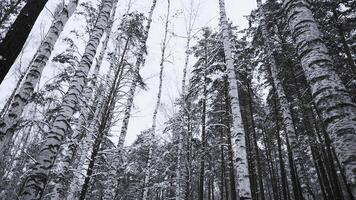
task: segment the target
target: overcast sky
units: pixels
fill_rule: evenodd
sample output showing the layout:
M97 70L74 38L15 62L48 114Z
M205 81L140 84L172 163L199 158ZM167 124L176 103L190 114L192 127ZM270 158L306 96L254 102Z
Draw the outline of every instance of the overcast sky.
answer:
M151 77L147 82L149 90L145 91L140 90L135 99L134 117L130 120L127 144L131 143L135 138L136 134L143 130L151 127L152 120L151 119L156 99L156 95L158 88L158 79L160 55L160 44L163 33L163 22L158 18L166 13L166 0L158 0L158 6L154 18L152 29L149 36L148 43L148 55L146 65L142 71L142 77ZM169 59L174 63L165 63L165 72L163 88L163 97L158 119L158 127L163 128L163 124L171 114L175 111L173 105L175 98L179 96L183 73L185 44L186 39L178 37L172 37L169 44L173 59ZM235 25L239 26L239 30L248 26L247 20L243 17L250 13L252 9L255 9L256 5L253 0L226 0L227 15ZM197 30L202 27L207 26L214 28L218 28L219 13L218 0L201 0L197 21L195 27ZM177 35L184 36L185 34L184 16L180 15L178 18L174 18L170 27ZM182 5L189 6L191 0L171 0L172 4L172 10L182 10ZM191 58L190 66L194 63L194 58ZM195 0L196 4L200 1Z
M167 0L158 0L156 9L154 13L152 25L147 43L148 49L148 54L146 60L146 64L140 73L145 80L148 87L148 91L138 90L134 103L135 107L132 111L133 116L130 121L126 143L126 145L131 144L135 139L137 134L146 129L150 128L152 123L152 115L156 99L156 94L158 90L158 82L159 66L161 50L160 45L162 41L164 24L162 18L166 14ZM181 37L170 36L167 54L170 54L169 62L165 63L162 98L162 103L158 115L157 133L160 134L163 127L163 123L176 111L173 104L180 92L183 73L185 44L186 40ZM15 84L15 79L13 77L17 76L18 69L27 65L31 59L42 38L49 26L51 21L51 14L56 6L57 0L49 0L46 10L42 12L34 27L27 45L21 57L13 67L4 82L0 87L0 106L2 107L6 99L10 94ZM202 27L209 26L217 30L218 26L219 14L218 0L199 0L187 0L171 0L171 14L178 14L173 18L171 18L170 31L180 36L186 36L183 10L183 6L189 7L192 1L197 5L199 4L198 17L194 28L198 30ZM228 18L241 29L246 28L248 24L244 16L248 15L257 6L254 0L225 0ZM151 5L151 0L132 0L134 3L132 9L147 14ZM41 85L60 71L54 64L50 63L46 67L43 73L44 77L41 81ZM75 16L70 19L65 28L63 35L68 34L73 28L77 28L78 22L81 20ZM122 14L126 7L128 0L119 0L118 15ZM60 39L55 46L54 55L64 49ZM113 134L119 133L119 128L113 128ZM83 51L84 46L84 42L78 48ZM192 56L190 65L195 61ZM79 1L84 2L85 0Z

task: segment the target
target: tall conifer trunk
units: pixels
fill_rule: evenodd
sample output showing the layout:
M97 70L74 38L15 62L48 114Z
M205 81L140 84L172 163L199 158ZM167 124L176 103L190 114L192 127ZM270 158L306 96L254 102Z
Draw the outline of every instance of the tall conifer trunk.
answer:
M253 108L252 104L253 102L252 94L252 90L250 86L250 80L247 80L246 86L247 84L248 103L250 117L251 123L251 127L253 138L253 143L255 152L257 167L258 177L259 193L258 193L261 200L265 200L264 188L263 179L262 168L261 164L260 153L259 148L257 142L257 137L255 124L255 120L253 114Z
M202 109L201 124L202 129L201 134L201 141L202 145L201 150L200 170L199 183L199 187L198 196L199 200L203 200L204 198L204 182L205 176L204 178L205 172L205 168L206 140L206 114L207 94L207 78L208 58L208 52L206 42L205 44L204 50L205 54L204 70L203 85L203 90Z
M274 115L276 123L276 135L277 139L278 155L279 165L281 176L281 184L283 197L285 200L289 200L290 198L288 186L287 174L286 172L285 165L283 157L282 146L282 141L279 131L280 133L279 118L277 104L277 97L274 97L273 104L274 102Z

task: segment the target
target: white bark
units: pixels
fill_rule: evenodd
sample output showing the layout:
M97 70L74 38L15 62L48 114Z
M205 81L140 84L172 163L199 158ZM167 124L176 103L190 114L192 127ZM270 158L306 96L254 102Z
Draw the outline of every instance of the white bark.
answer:
M251 199L250 183L249 179L247 157L246 151L245 134L243 127L240 108L239 102L238 89L238 83L236 78L237 76L236 72L234 68L230 39L231 39L228 23L225 10L225 4L224 0L219 0L221 27L223 36L223 43L229 83L229 94L231 98L231 106L233 123L232 132L232 149L234 150L233 154L235 165L237 169L237 174L236 172L237 180L237 187L240 198L245 199Z
M130 115L133 104L134 96L138 82L137 84L137 77L136 79L135 77L130 86L129 92L128 93L128 97L124 113L124 117L123 120L118 144L117 146L119 150L122 149L124 144L127 132ZM134 72L134 76L138 76L139 74L140 68L145 65L145 60L144 56L146 51L146 43L148 36L152 20L153 12L156 6L156 4L157 0L153 0L152 3L149 13L147 25L145 31L145 35L143 39L141 41L139 53L137 57L136 65L135 66L133 70Z
M20 87L21 83L22 83L24 78L25 78L25 74L26 75L29 68L22 74L21 74L11 95L10 96L7 100L6 103L2 109L0 113L0 118L6 117L5 116L6 114L10 108L10 107L17 92Z
M153 114L152 122L152 126L150 130L150 137L151 137L149 146L148 157L147 165L145 171L144 185L143 200L149 199L148 198L148 193L149 189L148 184L149 184L150 174L152 159L153 147L153 143L155 136L156 127L157 121L157 116L161 101L162 92L163 80L163 74L165 58L166 47L167 43L168 27L169 23L170 7L170 0L167 0L167 12L166 16L164 37L163 39L161 53L160 69L159 78L159 85L158 90L157 99Z
M52 51L55 44L60 34L63 30L66 23L70 17L76 9L78 2L77 0L71 0L68 5L64 6L62 10L56 15L54 20L48 32L40 46L37 52L36 56L34 60L29 67L29 71L26 76L22 84L14 98L7 115L5 115L3 119L0 120L0 142L6 138L3 137L7 137L6 141L11 139L17 126L19 119L21 116L24 109L32 95L35 87L40 80L42 72L47 63ZM1 143L0 146L1 149Z
M97 102L97 107L93 116L93 120L90 122L88 127L87 128L87 133L82 145L79 159L77 162L78 163L76 167L76 172L72 181L71 181L69 194L67 198L67 200L71 200L77 198L76 194L78 194L83 183L84 178L85 178L82 173L82 172L86 171L84 167L88 164L85 163L87 156L91 154L91 149L94 139L93 135L94 135L97 130L97 129L102 112L103 103L105 99L104 96L106 95L100 95L100 96ZM99 89L103 89L102 85L101 87L100 85ZM109 71L109 75L111 73L110 69Z
M322 37L312 13L307 4L304 0L284 0L283 2L287 21L292 32L304 72L310 86L311 91L316 107L319 111L326 127L326 130L330 137L338 157L344 166L348 183L355 197L356 197L356 119L356 106L352 101L350 96L337 73L333 70L333 63L326 47L322 40Z
M183 69L182 88L182 103L183 109L186 109L186 100L185 102L186 94L186 84L187 70L189 62L190 56L190 45L192 36L193 26L194 26L197 15L196 11L194 9L194 0L192 0L190 6L189 16L188 19L188 23L186 24L187 28L186 44L185 49L185 60ZM178 141L177 158L176 179L176 195L175 199L177 200L181 200L182 199L182 195L181 180L182 179L181 175L183 144L183 140L182 133L178 133L177 143ZM184 125L184 123L182 123L182 128Z
M69 127L69 121L74 113L74 109L85 85L85 81L101 38L108 23L108 19L111 11L114 0L104 0L102 5L103 5L87 45L82 58L75 75L71 81L67 92L64 98L58 114L55 118L52 126L46 137L42 148L37 155L37 162L31 167L31 171L27 177L19 195L20 199L25 200L40 199L46 185L48 179L48 175L52 167L58 153L61 144L68 133Z
M257 0L257 6L259 9L259 13L261 18L260 25L262 32L263 37L265 41L265 45L271 74L273 82L281 109L281 110L286 137L288 138L291 145L291 150L293 154L295 168L296 177L301 184L302 189L301 193L305 199L309 199L313 197L308 196L308 192L306 187L307 185L303 184L302 171L303 173L302 167L302 163L301 159L302 157L300 150L298 146L298 140L296 132L294 123L292 119L291 109L290 108L290 104L285 93L282 83L278 76L278 72L276 62L274 57L272 53L274 52L273 47L273 42L270 37L266 27L265 15L262 6L261 0Z

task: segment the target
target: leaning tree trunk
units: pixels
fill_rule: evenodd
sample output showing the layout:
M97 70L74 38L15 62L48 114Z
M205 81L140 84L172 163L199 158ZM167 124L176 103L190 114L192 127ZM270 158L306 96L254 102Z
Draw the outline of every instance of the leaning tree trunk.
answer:
M46 36L40 46L37 52L33 61L29 67L29 71L23 81L23 83L16 94L7 114L0 121L0 141L8 143L11 139L18 124L19 119L21 116L24 109L31 97L34 91L35 87L40 80L42 72L50 56L54 46L60 34L63 30L66 23L75 10L78 4L78 0L71 0L68 5L63 7L61 11L56 15L54 20ZM0 143L0 148L2 146Z
M140 48L135 66L133 70L135 78L134 79L131 84L129 89L127 102L125 107L123 120L120 134L119 138L118 147L119 150L122 149L124 144L127 132L129 120L134 98L134 96L138 82L139 71L141 67L145 64L145 60L144 56L146 51L146 43L148 36L152 20L153 12L156 6L156 4L157 0L153 0L151 8L149 12L148 20L147 25L145 31L145 35L140 44Z
M0 118L6 117L5 116L5 115L8 111L12 103L17 92L20 87L21 83L22 83L24 78L27 73L28 70L25 70L27 71L22 73L24 74L21 74L19 78L13 91L7 100L5 104L0 113Z
M28 0L26 4L21 11L14 22L9 29L5 37L0 44L0 85L3 80L18 56L22 49L28 36L29 35L34 24L37 18L47 2L47 0Z
M103 107L106 99L104 98L105 94L102 94L95 103L97 107L93 115L93 119L89 122L89 124L87 128L83 128L82 130L87 132L85 138L81 147L81 152L77 155L80 155L78 159L74 164L73 162L73 168L76 169L77 174L74 174L73 180L71 181L70 188L69 186L70 191L68 191L67 200L71 200L74 199L80 195L78 194L82 184L82 180L80 175L82 175L82 171L84 170L85 160L86 162L87 155L91 154L91 149L94 138L93 136L96 131L97 133L97 129L99 122L100 117L101 119ZM98 89L99 90L104 90L104 86L101 84ZM109 70L108 74L111 74L111 70Z
M223 40L226 63L229 81L229 93L231 97L231 107L233 119L233 128L232 132L233 138L233 147L237 170L237 188L241 199L251 199L251 195L248 168L246 151L245 134L243 129L239 101L238 90L237 88L238 84L236 79L237 75L234 66L232 58L232 52L231 48L229 27L226 15L225 8L225 4L224 0L219 0L221 22L221 26L223 35Z
M337 73L333 70L333 63L326 47L322 40L321 34L317 26L318 26L308 5L304 0L284 0L284 7L289 27L293 35L303 69L311 90L316 107L319 111L326 127L326 130L330 137L338 157L344 166L348 183L350 186L354 197L356 197L356 117L356 106L352 101L350 96Z
M70 183L71 183L74 177L73 173L70 169L78 153L77 150L79 149L82 139L86 137L86 124L91 124L88 121L90 113L90 108L84 105L80 108L81 112L79 117L77 129L73 130L73 135L70 139L67 150L61 165L62 171L58 175L56 183L55 188L51 194L51 199L56 200L65 199L68 193ZM116 7L117 1L115 1L113 6L112 12L110 16L109 22L105 30L105 39L103 40L101 50L97 59L93 74L91 79L87 86L85 86L83 94L83 101L89 100L89 104L90 106L94 104L94 95L96 88L97 77L105 54L108 42L110 38L111 32L112 27L116 11Z
M92 150L86 175L79 199L84 200L88 191L90 184L91 177L93 172L94 165L96 161L100 148L101 144L107 135L110 128L110 121L111 123L113 109L115 105L115 96L121 82L124 69L124 63L127 51L128 51L131 38L129 36L126 40L124 48L121 57L120 61L115 72L114 78L112 83L110 87L109 93L105 101L102 114L100 117L100 121L98 125L97 130L95 131L97 135L92 146Z
M69 89L64 98L58 114L55 118L52 126L46 137L43 145L37 156L37 162L31 167L31 171L27 176L25 181L20 191L19 197L24 200L35 199L40 199L42 195L47 182L49 173L54 164L55 159L58 153L61 144L69 132L70 120L75 111L75 107L78 102L78 98L82 91L85 84L85 81L101 38L108 22L108 20L114 0L104 0L102 4L102 8L83 55L81 62L80 62L76 73L69 85Z
M164 36L162 44L162 48L160 66L159 81L159 85L158 90L157 99L155 107L153 114L152 122L152 126L150 132L151 136L149 144L148 156L147 165L145 171L144 183L143 200L144 200L148 199L149 183L152 160L153 148L153 143L155 136L156 127L158 110L160 106L162 93L163 79L163 74L165 58L168 30L169 21L170 9L170 0L167 0L167 10L165 22L165 29Z
M295 130L290 107L289 102L287 98L281 81L278 76L278 72L275 59L273 56L273 42L270 37L266 27L265 15L262 6L261 0L257 0L257 5L259 9L259 13L261 18L260 23L262 34L265 40L265 45L268 58L270 71L274 86L276 94L278 98L279 103L281 107L281 111L284 124L285 132L290 142L292 154L295 158L294 163L290 163L291 168L296 167L294 174L291 175L297 179L292 178L293 184L292 183L295 199L303 199L303 196L307 195L306 188L302 188L303 191L299 191L299 186L298 180L301 181L302 179L300 176L302 171L301 160L301 154L298 148L297 144L298 144L296 131ZM294 170L291 170L292 174ZM306 184L300 184L304 186Z

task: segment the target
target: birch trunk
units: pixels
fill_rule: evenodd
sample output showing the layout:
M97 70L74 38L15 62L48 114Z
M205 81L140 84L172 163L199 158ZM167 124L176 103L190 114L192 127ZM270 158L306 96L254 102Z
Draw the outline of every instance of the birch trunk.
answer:
M152 126L150 131L151 135L151 138L149 146L147 165L145 170L144 187L143 196L143 200L147 200L148 198L148 193L149 189L148 185L149 183L151 166L152 162L153 144L153 143L155 136L156 127L158 110L160 106L162 93L163 79L163 74L165 58L166 47L167 43L168 27L169 23L170 7L170 0L167 0L167 10L165 22L165 29L163 41L162 43L160 67L159 80L159 85L158 90L157 99L153 114L152 122Z
M265 15L262 6L261 0L257 0L257 6L259 9L259 13L261 18L260 25L265 42L266 52L267 50L267 56L269 63L270 70L275 90L279 103L281 107L281 111L284 124L285 132L286 136L289 140L291 145L291 149L294 160L294 166L296 167L295 172L296 180L294 180L293 187L294 195L296 199L303 198L307 199L311 198L307 196L308 192L306 191L305 184L301 184L302 186L302 191L298 191L298 181L302 181L301 173L302 171L301 155L300 151L297 146L298 142L297 135L294 127L294 123L292 119L292 116L290 108L290 104L287 98L281 81L278 76L278 72L275 59L272 54L274 52L273 47L273 42L270 37L266 27ZM289 164L293 167L292 163Z
M192 0L191 2L188 23L187 30L187 34L185 50L185 60L183 69L182 88L182 100L183 108L185 111L187 106L186 103L186 88L185 90L186 84L187 70L189 62L190 56L190 45L192 37L192 30L195 23L195 20L197 15L194 11L193 9L193 5L194 1ZM182 180L181 173L182 158L183 146L183 140L182 133L178 133L178 139L177 137L178 142L177 157L176 180L176 195L175 199L178 200L182 199L181 178ZM183 119L182 127L185 127L186 125L185 121Z
M31 167L31 171L28 175L21 189L19 197L23 200L36 199L40 199L42 195L48 179L48 175L53 165L61 144L68 133L70 123L69 122L75 110L74 109L78 101L79 96L81 93L85 84L86 77L91 65L101 38L106 27L113 3L115 0L104 0L101 12L100 12L96 23L84 52L81 62L80 62L76 73L69 85L69 89L64 98L58 114L55 118L52 126L47 136L42 148L37 155L37 162Z
M237 188L241 199L251 199L250 183L249 179L247 159L246 151L245 134L243 129L239 101L238 90L237 88L238 84L236 79L237 75L233 63L229 28L225 10L225 4L224 0L219 0L221 26L223 35L223 40L225 57L226 61L229 84L229 93L231 97L231 106L233 121L232 137L233 137L234 161L236 162L235 166L237 167Z
M297 146L298 140L297 142L297 137L292 119L292 117L289 103L286 96L281 82L277 76L278 73L276 67L274 59L269 59L272 77L273 81L276 92L281 109L285 132L287 138L288 138L291 145L292 156L294 160L294 164L290 163L291 167L296 166L295 173L296 179L293 185L294 195L296 199L302 199L302 195L306 199L308 199L307 195L306 188L302 188L303 191L300 191L296 188L299 188L298 180L301 181L302 179L300 176L302 171L301 164L301 156ZM290 171L293 173L293 170Z
M101 117L102 111L103 106L105 98L103 97L106 95L101 95L98 100L97 103L98 101L97 107L93 116L93 120L89 123L88 130L88 132L84 141L83 140L82 152L81 150L79 161L78 159L76 169L77 175L76 173L73 181L71 181L69 195L67 196L67 200L71 200L77 198L80 188L82 184L83 177L80 176L82 176L82 172L84 169L85 161L88 155L91 154L91 147L94 139L93 138L94 133L97 131L97 127L99 123L99 118ZM103 89L102 84L99 88L99 89ZM110 69L109 71L109 75L111 73Z
M310 87L316 107L319 111L326 127L326 130L330 137L338 157L344 166L348 183L350 186L354 197L356 197L356 118L356 106L352 101L350 96L337 73L333 69L333 63L326 47L321 38L321 34L311 11L308 7L309 5L303 0L284 0L283 4L285 9L286 17L290 29L293 35L300 59L301 59L301 64Z
M94 165L96 161L100 148L101 144L108 132L110 128L110 124L111 120L112 112L115 105L115 96L119 87L122 77L125 58L128 48L129 50L130 36L126 40L125 44L120 61L115 73L114 79L110 87L109 94L105 101L103 109L102 115L100 115L100 119L97 130L93 131L98 134L92 146L92 150L90 158L89 165L87 170L86 175L79 199L84 200L86 196L93 171Z
M78 120L78 125L74 132L73 136L70 141L68 146L68 150L63 160L62 167L62 171L59 175L59 180L56 184L54 192L52 194L52 199L64 199L67 195L68 188L69 184L73 178L73 174L70 170L78 150L80 143L85 136L86 138L86 127L92 122L87 122L91 111L87 106L83 105L81 108L81 112L80 116ZM92 77L88 85L85 87L83 97L84 97L83 101L89 100L89 105L94 105L94 99L96 95L94 95L96 88L97 77L107 48L108 42L110 38L112 26L116 12L117 1L115 1L112 7L112 12L110 16L109 22L105 30L105 37L102 42L102 46L93 72Z
M119 138L118 147L119 150L122 149L124 144L127 132L129 120L134 98L134 96L138 82L137 84L137 78L134 78L134 79L131 84L130 87L128 94L128 98L126 104L121 130ZM145 58L144 57L146 50L146 43L148 36L152 20L153 12L156 6L156 4L157 0L152 0L152 5L149 12L148 20L145 32L145 37L141 40L139 54L138 53L136 64L133 70L134 72L134 76L138 76L141 66L144 66L145 62Z
M6 103L2 109L0 113L0 118L1 118L5 117L5 113L6 115L11 105L18 90L19 89L22 82L27 72L24 72L19 78L13 91L9 98L7 99Z
M62 10L58 14L52 24L46 36L40 46L38 50L35 58L29 67L29 71L24 79L23 83L16 94L7 114L0 122L0 141L4 140L8 140L12 137L17 126L20 118L24 109L32 95L35 87L40 80L42 72L50 56L54 46L60 34L63 30L66 23L75 10L79 0L71 0L67 6L64 6Z
M230 105L229 86L228 78L226 75L224 78L224 104L225 116L222 123L225 123L226 129L225 133L226 137L224 142L223 142L227 147L227 164L226 162L227 168L228 173L225 178L226 182L226 187L230 189L226 191L226 198L233 200L237 200L236 183L236 174L234 158L234 151L232 145L232 135L231 126ZM248 134L247 132L244 133Z

